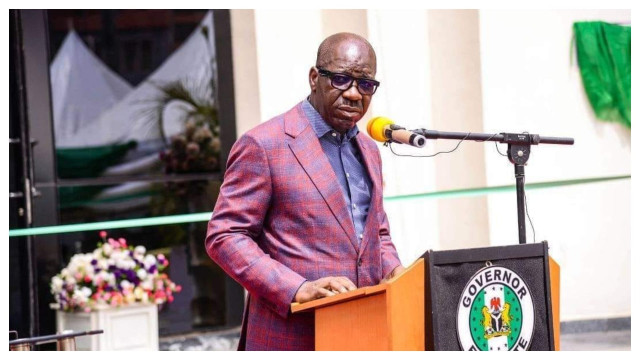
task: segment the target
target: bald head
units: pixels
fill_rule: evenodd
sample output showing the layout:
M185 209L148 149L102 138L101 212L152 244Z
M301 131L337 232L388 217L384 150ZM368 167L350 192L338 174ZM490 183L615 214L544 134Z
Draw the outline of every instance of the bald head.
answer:
M320 45L318 49L316 61L316 67L326 67L343 54L347 54L351 52L358 51L368 54L373 61L374 67L373 71L375 72L376 56L374 49L366 39L356 34L343 32L343 33L334 34L326 38Z
M371 101L373 93L369 91L362 91L361 82L366 83L367 80L375 80L376 70L376 56L374 50L367 40L358 35L350 33L339 33L328 37L319 46L316 61L316 65L309 70L309 81L311 92L309 101L329 126L343 134L353 128L366 112Z

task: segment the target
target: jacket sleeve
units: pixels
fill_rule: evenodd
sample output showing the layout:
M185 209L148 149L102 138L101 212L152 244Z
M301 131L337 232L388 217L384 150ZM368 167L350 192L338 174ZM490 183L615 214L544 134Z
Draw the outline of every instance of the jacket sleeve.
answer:
M377 214L380 219L379 221L380 225L378 233L379 235L381 247L381 255L382 277L384 278L398 266L401 265L396 249L391 240L390 229L386 213L384 210L382 196L380 195L380 207L381 211ZM380 182L382 185L382 163L380 154L377 148L374 145L378 158L380 173ZM383 194L381 190L380 194Z
M382 277L384 278L394 269L401 264L395 247L391 240L389 229L389 225L386 214L384 210L382 210L379 215L382 218L380 224L379 233L381 248Z
M245 134L233 146L229 158L223 184L208 226L205 244L208 255L228 274L254 296L262 298L278 315L286 318L289 313L290 305L298 289L306 279L284 265L273 259L261 249L256 241L262 232L263 223L271 202L272 186L269 165L265 150L257 140Z

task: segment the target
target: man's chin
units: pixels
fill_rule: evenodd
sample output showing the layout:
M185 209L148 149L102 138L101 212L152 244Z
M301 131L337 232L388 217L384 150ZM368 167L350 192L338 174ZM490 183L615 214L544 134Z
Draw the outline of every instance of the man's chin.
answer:
M361 117L356 118L358 119L344 119L338 118L336 122L338 125L340 129L339 130L343 133L347 132L349 130L355 126L357 122Z

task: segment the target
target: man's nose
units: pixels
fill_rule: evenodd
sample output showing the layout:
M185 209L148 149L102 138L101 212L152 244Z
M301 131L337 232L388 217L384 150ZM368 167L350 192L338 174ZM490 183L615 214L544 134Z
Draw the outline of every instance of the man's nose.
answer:
M342 95L343 97L352 101L358 101L362 99L362 95L360 93L357 88L357 83L354 79L354 81L352 81L351 85L347 90L343 91Z

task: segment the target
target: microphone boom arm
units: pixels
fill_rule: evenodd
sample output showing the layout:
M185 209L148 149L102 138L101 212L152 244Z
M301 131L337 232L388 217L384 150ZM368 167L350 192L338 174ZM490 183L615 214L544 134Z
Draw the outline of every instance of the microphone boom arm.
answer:
M504 143L508 144L508 157L510 162L514 164L515 169L517 200L519 243L526 244L525 204L524 187L525 172L524 169L530 155L531 145L545 144L574 145L574 139L566 137L555 137L541 136L537 134L521 133L501 133L497 134L475 133L451 132L445 132L421 128L410 131L421 135L428 139L448 139L457 140L490 141Z
M442 139L484 141L496 141L501 143L516 144L529 144L533 145L544 144L573 145L575 139L566 137L551 137L525 133L521 134L513 133L502 133L496 134L478 133L446 132L433 130L421 129L410 130L429 139Z

